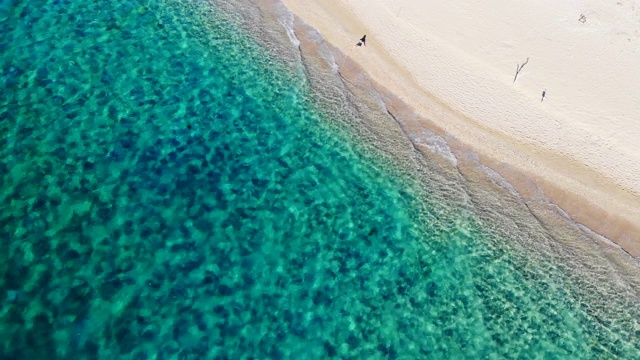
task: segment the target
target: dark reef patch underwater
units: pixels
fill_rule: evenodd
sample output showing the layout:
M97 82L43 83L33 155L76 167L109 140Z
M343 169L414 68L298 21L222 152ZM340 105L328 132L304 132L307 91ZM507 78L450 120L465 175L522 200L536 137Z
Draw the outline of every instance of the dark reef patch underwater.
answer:
M0 358L22 360L49 359L281 359L348 358L359 359L465 358L639 358L640 352L637 293L613 293L596 279L581 283L570 276L572 269L544 256L509 245L524 227L519 220L505 219L516 231L500 231L466 204L447 203L435 189L448 186L424 179L426 187L404 178L352 139L348 127L331 125L331 112L321 106L350 107L338 97L318 101L302 64L280 59L262 46L244 25L239 13L252 11L245 2L159 0L155 1L0 0L0 200Z

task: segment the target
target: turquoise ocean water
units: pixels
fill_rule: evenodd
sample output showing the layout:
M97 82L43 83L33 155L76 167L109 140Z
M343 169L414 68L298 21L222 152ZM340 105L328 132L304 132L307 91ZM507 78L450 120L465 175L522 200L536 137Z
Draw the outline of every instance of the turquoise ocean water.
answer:
M604 255L581 250L594 242L576 227L566 238L537 220L515 196L481 192L459 177L435 172L442 167L413 152L405 163L377 138L340 79L320 76L286 35L287 17L260 12L250 1L161 0L157 1L0 0L0 22L0 359L299 359L542 358L547 359L640 358L640 315L636 278L630 277Z

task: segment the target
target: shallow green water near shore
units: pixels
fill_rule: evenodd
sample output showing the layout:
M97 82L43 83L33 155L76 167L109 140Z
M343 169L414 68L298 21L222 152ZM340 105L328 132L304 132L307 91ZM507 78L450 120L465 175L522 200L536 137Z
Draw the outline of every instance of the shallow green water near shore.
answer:
M600 310L574 292L561 269L542 262L527 262L466 205L444 202L410 180L399 178L328 124L330 111L319 109L302 72L294 71L262 48L218 4L196 1L15 1L0 1L0 142L0 357L14 359L59 359L368 358L634 358L640 354L637 304Z

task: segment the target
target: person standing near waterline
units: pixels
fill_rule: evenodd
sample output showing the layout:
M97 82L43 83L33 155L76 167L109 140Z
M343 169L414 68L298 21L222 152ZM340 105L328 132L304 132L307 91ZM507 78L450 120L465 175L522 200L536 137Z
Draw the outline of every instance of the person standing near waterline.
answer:
M352 49L356 48L354 47L364 46L362 45L366 46L366 34L360 39L359 39L358 43L356 43Z

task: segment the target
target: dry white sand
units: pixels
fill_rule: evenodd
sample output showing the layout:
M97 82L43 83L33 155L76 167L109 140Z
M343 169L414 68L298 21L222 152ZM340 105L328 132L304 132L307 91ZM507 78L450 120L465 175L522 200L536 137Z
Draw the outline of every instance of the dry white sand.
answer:
M537 1L495 0L472 2L462 0L440 1L406 0L283 0L287 7L309 25L317 29L326 40L360 64L372 79L398 96L418 114L434 123L449 136L477 151L483 161L503 175L526 196L541 190L575 220L616 242L633 255L640 256L640 147L636 143L640 137L640 0L541 0ZM367 35L366 47L352 47L363 34ZM517 65L525 62L529 58L514 84ZM541 103L542 91L546 89L546 99Z

